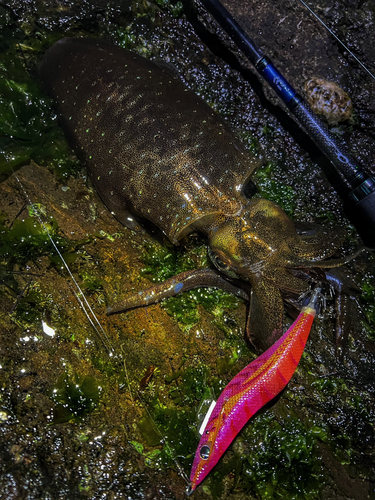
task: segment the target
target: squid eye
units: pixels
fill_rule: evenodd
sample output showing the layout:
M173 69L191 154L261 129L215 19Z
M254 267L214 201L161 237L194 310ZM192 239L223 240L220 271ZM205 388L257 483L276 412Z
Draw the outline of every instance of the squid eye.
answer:
M200 457L204 460L208 460L210 453L210 447L207 445L203 445L200 450Z
M226 264L209 248L208 249L208 253L211 260L217 269L230 277L234 278L238 278L238 277L235 273L231 268L231 267Z

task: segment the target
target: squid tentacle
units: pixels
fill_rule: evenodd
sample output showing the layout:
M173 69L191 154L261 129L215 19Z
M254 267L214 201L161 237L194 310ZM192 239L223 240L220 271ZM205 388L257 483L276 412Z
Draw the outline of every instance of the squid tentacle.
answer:
M176 275L159 284L139 292L128 297L124 300L110 307L106 311L107 315L111 315L121 313L128 310L157 303L165 299L194 288L203 287L209 287L218 288L233 294L249 302L249 295L246 291L225 279L215 270L207 268L183 272Z

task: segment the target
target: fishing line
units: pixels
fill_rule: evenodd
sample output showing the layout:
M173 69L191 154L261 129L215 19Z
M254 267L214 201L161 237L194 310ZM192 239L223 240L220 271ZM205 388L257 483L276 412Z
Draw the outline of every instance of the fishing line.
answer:
M123 348L124 344L124 343L120 345L121 352L124 354L124 356L122 356L123 363L125 375L127 383L130 396L132 402L134 405L134 399L132 393L131 387L126 364L125 360L125 352Z
M103 327L91 307L85 295L80 287L58 247L51 235L46 225L42 219L38 211L36 209L35 214L61 260L63 264L79 293L77 293L74 289L73 292L76 298L94 330L108 352L109 357L114 356L113 348L109 339ZM177 459L175 449L170 445L166 436L160 430L139 391L138 392L138 396L154 428L160 437L160 442L168 447L170 455L177 469L178 473L185 481L189 485L190 481L182 466ZM130 381L126 364L125 356L121 356L123 363L125 375L131 399L134 405L134 400L131 389ZM11 167L14 175L30 205L34 206L30 197L21 181ZM104 336L104 340L97 327L91 317L89 313L91 313L100 330ZM120 347L123 354L125 354L123 348L123 343ZM107 346L105 340L106 340L108 344Z
M63 264L80 295L73 290L76 297L82 309L86 315L95 332L101 340L104 346L108 350L109 356L113 356L113 349L110 341L104 329L90 305L84 293L76 280L53 238L52 237L38 210L35 210L34 212L40 224L43 228L56 252ZM25 197L31 206L35 206L32 201L19 177L15 173L12 167L10 167L23 192ZM90 312L94 320L94 322L90 316ZM100 330L104 337L104 339L100 334ZM99 330L95 324L95 321L98 326ZM8 162L6 155L4 156ZM83 302L80 297L80 296L83 298ZM108 345L105 345L107 341Z
M184 479L188 486L190 485L190 480L184 470L182 466L177 459L177 454L175 449L169 444L168 440L164 434L161 431L150 412L139 390L138 393L138 397L141 401L142 405L151 421L155 431L159 434L160 438L160 444L166 444L170 452L171 458L176 466L179 475Z
M328 31L350 54L362 67L375 81L375 77L370 71L354 54L338 37L323 21L303 0L299 0L320 23L325 27Z
M88 301L84 293L80 287L58 247L51 235L46 225L42 219L38 210L33 211L47 235L51 243L77 289L78 295L74 289L73 291L81 308L85 314L99 339L102 342L110 357L113 357L113 348L109 339L104 329ZM33 203L24 186L15 172L4 150L3 154L4 157L17 181L18 182L25 197L31 206L36 206ZM15 45L20 51L25 69L30 76L31 72L27 65L27 61L21 42ZM22 212L22 209L16 217ZM91 312L92 318L89 316ZM81 299L82 296L83 302Z
M74 290L72 290L80 306L84 312L96 334L103 344L108 353L109 357L114 357L114 351L111 343L104 329L88 301L84 293L76 280L53 238L52 237L38 210L35 210L34 212L40 224L43 228L60 259L77 289L78 293ZM138 396L141 402L142 406L146 412L155 430L160 437L160 443L168 446L169 454L177 469L178 474L183 478L185 482L189 485L190 481L180 462L177 459L177 455L175 450L169 443L167 437L163 434L158 426L140 393L138 391ZM31 206L35 206L21 181L14 171L9 161L4 153L4 156L21 188L26 199ZM122 352L121 356L123 363L125 375L132 403L134 404L134 399L132 394L130 382L124 354L123 343L120 347ZM94 320L91 318L89 313L91 313ZM95 325L95 321L99 328ZM101 332L103 336L99 333Z

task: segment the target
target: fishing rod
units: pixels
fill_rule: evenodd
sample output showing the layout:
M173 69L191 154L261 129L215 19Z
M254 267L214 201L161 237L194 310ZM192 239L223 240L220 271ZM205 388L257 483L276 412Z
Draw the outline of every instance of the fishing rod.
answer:
M358 162L347 150L344 144L332 135L321 119L317 117L310 107L289 83L225 8L218 0L201 0L203 4L238 47L253 65L261 77L269 84L276 94L287 107L290 112L295 116L302 127L333 165L348 189L344 199L347 204L348 215L351 219L364 240L370 247L375 247L375 176L367 174Z

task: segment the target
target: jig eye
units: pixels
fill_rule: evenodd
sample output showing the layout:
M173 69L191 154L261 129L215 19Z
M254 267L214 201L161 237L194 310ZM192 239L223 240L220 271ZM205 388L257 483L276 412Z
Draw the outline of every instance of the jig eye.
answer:
M207 445L203 445L200 450L200 455L201 459L206 460L208 460L210 453L210 447Z
M231 268L231 267L226 264L209 248L208 249L208 253L211 260L215 266L218 270L224 273L228 276L234 278L238 278L238 277L235 273Z

